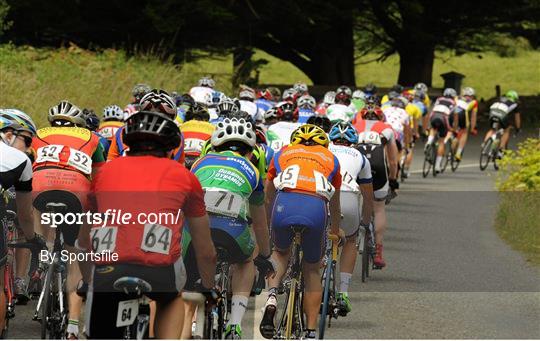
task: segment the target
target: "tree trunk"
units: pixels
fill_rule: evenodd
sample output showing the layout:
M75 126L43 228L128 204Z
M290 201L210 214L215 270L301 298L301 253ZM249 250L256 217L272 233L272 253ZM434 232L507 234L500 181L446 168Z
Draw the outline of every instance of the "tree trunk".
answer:
M251 58L254 53L253 49L245 47L238 47L233 50L233 74L232 81L233 89L237 89L240 84L245 84L248 82L251 72L251 67L250 69L251 62Z
M420 44L412 43L410 44L402 44L402 46L398 47L398 51L400 58L400 68L398 80L398 83L404 86L412 86L418 82L422 82L429 86L432 84L432 75L434 59L434 46L430 46L426 44Z

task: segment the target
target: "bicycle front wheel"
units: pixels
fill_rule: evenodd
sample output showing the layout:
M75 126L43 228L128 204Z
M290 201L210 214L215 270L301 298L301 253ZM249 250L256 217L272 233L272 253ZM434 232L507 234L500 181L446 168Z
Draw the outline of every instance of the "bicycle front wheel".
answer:
M328 308L329 310L330 296L330 290L332 266L332 262L329 258L324 271L323 280L324 278L323 294L323 298L320 317L319 322L319 340L324 338L325 329L327 320L329 317Z
M54 294L52 290L52 280L54 276L54 269L55 267L53 263L49 268L46 274L43 289L43 299L41 303L41 339L46 339L50 338L50 325L52 317L54 297L53 296Z
M433 161L431 160L430 159L432 155L431 154L432 145L427 145L426 148L424 158L423 166L422 170L422 174L424 178L428 175L432 166Z
M491 138L486 141L485 142L482 147L480 157L480 170L484 171L487 167L491 159L492 148L492 144L493 142Z

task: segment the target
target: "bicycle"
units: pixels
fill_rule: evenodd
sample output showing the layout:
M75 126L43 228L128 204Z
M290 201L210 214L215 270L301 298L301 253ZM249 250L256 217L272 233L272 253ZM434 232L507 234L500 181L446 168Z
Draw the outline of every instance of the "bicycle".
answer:
M150 312L149 299L144 294L152 291L152 286L146 281L137 277L124 276L118 279L114 282L113 287L116 291L122 292L131 297L131 299L118 302L118 310L116 323L116 327L124 327L123 339L127 340L132 339L148 339L149 335Z
M39 297L33 319L41 322L41 339L60 339L65 337L68 320L68 310L66 290L67 264L62 260L61 253L63 249L63 238L60 228L55 228L55 237L53 249L51 254L52 262L43 264L46 273L43 287ZM46 203L46 210L51 213L62 213L67 211L67 205L62 203Z
M435 164L436 161L438 145L436 141L431 143L427 143L425 146L424 153L424 161L423 163L422 174L425 179L431 170L434 177L437 175Z
M504 129L500 127L498 123L494 123L494 128L495 132L482 144L480 158L479 162L480 170L484 171L487 167L491 160L493 163L494 169L498 171L499 167L497 161L499 158L500 148L500 144Z
M402 183L406 181L404 180L408 177L407 176L405 168L405 164L408 154L410 153L409 148L404 148L404 152L400 159L398 166L399 166L400 179Z
M303 335L305 331L305 323L303 311L303 290L304 282L302 268L302 263L303 253L301 249L301 238L304 226L291 226L294 236L291 251L292 257L289 261L289 265L283 283L283 290L286 291L286 297L279 322L274 335L274 339L300 339Z
M323 299L321 305L321 314L319 322L319 339L323 339L326 325L326 321L328 321L328 327L331 327L331 318L337 319L340 313L336 297L336 268L338 257L338 249L339 237L335 235L328 235L329 242L326 251L326 258L324 270L322 277L323 287ZM342 316L346 316L343 313Z
M218 255L217 259L216 272L215 281L216 285L220 290L220 294L221 298L215 304L211 304L210 300L206 300L205 305L205 313L203 331L203 339L222 339L226 324L228 321L230 299L229 298L230 272L229 255L227 250L218 246L216 250Z
M365 283L369 277L370 269L375 269L374 262L373 262L375 255L375 239L374 237L375 233L373 229L373 224L370 224L368 229L364 229L363 237L358 239L357 247L359 252L362 256L361 271L361 278L363 283Z

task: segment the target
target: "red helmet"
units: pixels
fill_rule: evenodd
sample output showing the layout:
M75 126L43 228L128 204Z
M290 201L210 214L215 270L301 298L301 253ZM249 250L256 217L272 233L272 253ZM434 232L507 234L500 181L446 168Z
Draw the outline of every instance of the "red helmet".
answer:
M258 143L267 144L267 141L265 132L263 127L259 125L256 125L255 127L256 141Z
M276 107L276 113L279 120L285 121L296 122L298 119L299 113L298 115L298 110L293 103L292 103L285 101L284 102L280 102Z
M272 101L273 100L273 96L271 92L267 89L263 89L265 90L260 90L257 94L257 98L263 98L267 100Z
M384 118L384 115L380 107L369 105L365 106L360 112L362 119L371 119L375 116L377 120L381 120L381 122Z

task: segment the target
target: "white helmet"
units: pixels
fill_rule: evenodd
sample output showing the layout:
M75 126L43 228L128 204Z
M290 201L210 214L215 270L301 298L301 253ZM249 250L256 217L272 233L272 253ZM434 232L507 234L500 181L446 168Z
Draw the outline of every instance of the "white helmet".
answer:
M364 92L362 90L358 89L359 90L355 90L352 94L352 99L356 99L365 100L366 96Z
M250 122L246 122L246 120L233 118L232 119L226 118L222 121L218 122L216 128L211 137L211 143L213 147L220 146L226 142L235 141L244 143L250 147L254 147L256 143L256 137L253 126Z
M206 87L213 88L215 87L215 82L211 77L207 76L202 78L198 81L198 85L202 87Z
M278 118L278 115L277 110L274 106L274 108L271 108L264 113L264 119L267 120L274 118Z
M124 114L122 108L121 108L117 105L112 105L105 107L103 110L103 118L105 121L110 120L122 121L124 117Z
M300 82L298 82L294 84L293 88L296 92L300 94L304 94L308 92L308 87L306 83Z
M255 100L255 93L252 88L247 88L239 92L239 99L253 101Z
M316 101L314 97L309 95L302 95L297 101L297 106L301 108L310 107L308 108L315 109L316 105Z
M471 87L465 87L462 91L462 95L465 96L471 96L471 97L475 96L475 90Z
M326 104L334 104L335 102L335 95L336 95L335 91L329 91L325 93L323 101Z
M82 127L86 127L86 116L81 109L66 100L62 100L59 104L54 106L49 109L48 118L49 122L52 123L55 121L60 120L68 121L78 126Z
M170 118L174 119L177 114L177 108L175 102L166 91L154 89L145 95L140 101L140 106L142 111L148 111L159 112L169 116Z
M422 83L417 83L416 85L415 83L414 90L420 92L421 92L425 94L428 92L428 88L426 84Z
M297 91L293 88L288 88L290 89L285 89L282 94L282 100L284 101L288 99L292 99L296 98L297 94Z

